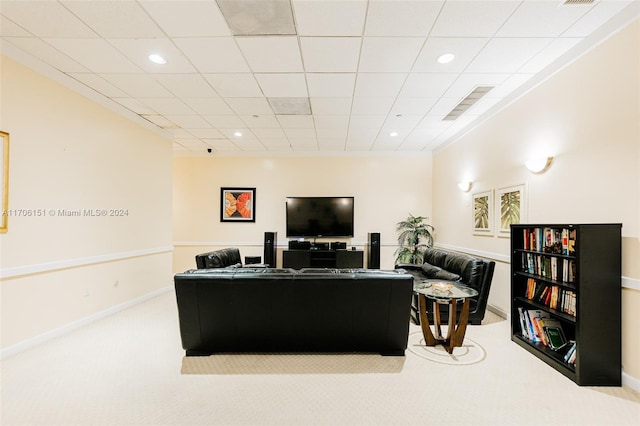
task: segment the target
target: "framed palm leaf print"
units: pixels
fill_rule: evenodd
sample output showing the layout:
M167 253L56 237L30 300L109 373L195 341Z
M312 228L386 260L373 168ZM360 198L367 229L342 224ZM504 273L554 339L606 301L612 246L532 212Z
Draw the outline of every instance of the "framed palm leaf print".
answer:
M493 190L481 192L473 194L473 233L476 235L492 235L493 233L492 225L493 221Z
M526 184L520 184L512 186L496 189L496 202L498 211L497 224L499 232L498 235L508 237L510 234L510 224L518 224L526 222Z

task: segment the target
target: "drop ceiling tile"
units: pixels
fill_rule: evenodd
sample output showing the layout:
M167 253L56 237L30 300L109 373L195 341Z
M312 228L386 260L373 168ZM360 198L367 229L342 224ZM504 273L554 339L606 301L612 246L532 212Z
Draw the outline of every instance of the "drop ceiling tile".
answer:
M62 1L63 5L69 9L78 17L104 38L146 38L163 37L164 35L162 31L141 7L138 3L131 1L93 1L91 2L74 0L76 1Z
M55 39L45 39L45 41L70 57L91 71L99 73L142 73L141 69L135 65L120 52L104 40L98 39L69 39L57 38Z
M238 147L232 142L226 139L212 139L210 140L206 140L206 144L212 148L217 151L239 151Z
M203 115L202 117L211 124L215 127L220 129L225 128L229 129L238 128L242 128L246 126L244 122L236 115Z
M200 115L215 115L234 114L234 112L224 100L216 97L217 98L182 98L183 101L193 110Z
M248 73L237 74L236 72L231 74L205 74L204 77L222 97L262 97L263 94L257 82L252 74Z
M253 72L303 72L302 61L297 37L273 37L236 37L236 41Z
M4 16L0 16L0 35L2 38L13 37L28 37L32 35L26 30Z
M153 39L111 39L107 41L122 53L140 68L149 73L195 73L196 71L189 61L173 44L168 38L155 38ZM148 58L152 54L159 54L167 60L167 63L162 65L151 62Z
M276 117L284 129L313 129L314 127L313 116L305 116L283 115L277 115Z
M208 38L174 38L173 40L181 51L188 57L196 68L202 73L249 72L250 70L240 51L232 37L210 37ZM224 61L219 59L224 57Z
M351 110L352 99L348 97L332 98L312 97L310 100L314 116L322 115L343 114L349 114ZM309 84L310 93L312 92L311 88L311 84Z
M193 110L188 107L184 102L176 98L157 98L138 98L139 102L147 106L158 113L163 115L176 114L184 115L195 114Z
M144 74L101 74L101 77L117 87L121 89L131 97L137 98L150 97L172 97L171 93L168 91L151 77Z
M458 74L446 74L424 73L412 73L409 76L400 93L400 97L439 98L458 77Z
M407 76L405 73L357 73L356 86L354 95L358 97L395 97L400 90Z
M360 55L361 37L300 37L300 44L306 72L356 72Z
M390 115L395 115L399 114L406 115L423 115L427 113L437 101L439 98L410 98L400 97L395 102L390 112Z
M195 136L200 139L224 139L225 135L219 131L215 129L209 128L205 128L201 129L192 129L190 132Z
M358 70L361 72L401 72L410 71L424 43L424 38L390 37L364 37L361 56Z
M218 93L214 90L202 76L198 74L158 74L153 76L153 78L166 88L174 95L178 97L191 98L214 98L218 97Z
M595 3L592 8L567 30L561 35L564 37L586 37L601 26L610 19L632 3L635 1L633 0L626 0L624 1L609 1L605 2L601 1Z
M363 33L367 7L367 0L352 0L348 1L334 0L319 1L297 0L293 0L292 2L298 33L301 36L361 36Z
M199 116L195 115L166 115L165 117L169 120L193 134L194 130L200 129L213 128L209 123Z
M138 114L143 115L154 115L159 112L150 108L139 101L135 99L131 98L111 98L116 102L128 109Z
M266 97L309 97L308 93L305 78L303 73L281 73L277 74L254 74L263 92Z
M292 143L296 140L302 139L305 140L315 140L316 136L315 129L290 128L284 128L284 131L287 137Z
M215 2L198 0L188 1L183 0L179 1L140 0L139 2L170 37L197 37L220 36L230 36L231 34L224 18Z
M463 73L456 80L443 95L443 97L462 99L471 93L477 86L490 86L494 87L500 85L509 78L510 74L474 73ZM488 95L490 97L491 90Z
M536 73L541 71L557 59L577 45L582 39L578 38L561 38L554 40L548 45L538 54L517 71L520 73Z
M520 5L521 1L517 0L504 0L490 1L471 0L467 1L447 1L441 11L431 32L430 36L435 37L489 37L493 36L516 9Z
M185 152L189 152L192 151L188 148L179 144L180 143L174 142L173 141L172 148L173 152L178 152L180 153Z
M241 115L240 117L247 127L251 129L261 128L263 129L280 128L280 124L274 115L270 114L263 114L261 115Z
M315 136L311 137L306 137L308 138L303 137L295 138L296 139L289 138L289 143L297 150L302 147L306 147L313 148L317 147L317 141Z
M404 1L378 1L370 2L366 22L365 35L370 36L426 36L429 32L442 6L446 2L442 1L435 1L421 2L413 0L408 0Z
M308 85L309 96L318 98L325 97L335 98L346 97L351 97L353 94L356 77L355 73L336 74L330 73L307 73L306 76L307 85Z
M343 151L346 144L346 138L342 137L318 137L318 146L320 151Z
M50 65L59 70L66 73L88 73L88 69L58 50L38 38L28 37L11 37L2 39L3 43L8 42L14 45L33 56L41 59Z
M316 130L324 129L328 129L333 130L339 132L346 131L349 125L349 115L322 115L318 116L314 119Z
M401 130L406 132L407 129L412 129L420 122L424 115L403 115L397 116L390 113L383 126L383 130Z
M467 68L466 72L483 73L481 72L498 73L510 73L518 71L521 67L544 49L554 39L544 38L502 38L498 39L492 39L471 63Z
M288 140L282 131L282 136L278 137L259 137L260 141L268 148L281 147L285 147L290 148L290 144ZM269 129L272 130L274 129Z
M274 141L281 140L279 141L284 141L288 144L285 133L282 129L278 127L279 128L253 128L251 129L255 136L261 140L266 143L267 140L272 141L271 143L275 143Z
M386 115L363 115L359 116L352 116L350 121L349 134L354 133L364 133L369 134L373 133L375 136L381 128L386 118Z
M63 38L96 38L99 36L59 2L49 1L44 0L40 1L3 1L1 11L4 16L36 36L42 37Z
M465 114L470 115L476 115L478 116L486 112L500 102L503 98L488 97L484 97L471 107Z
M395 98L391 97L376 98L368 97L354 97L351 114L356 115L387 115L393 105Z
M563 33L566 29L572 25L586 12L593 7L593 4L564 6L561 2L555 0L551 1L527 1L523 2L504 24L496 34L496 37L556 37Z
M68 75L72 77L96 91L106 96L111 98L118 97L127 97L127 94L112 84L108 82L101 77L95 74L87 74L81 73L77 74L73 73Z
M239 115L251 115L255 114L259 115L264 114L272 114L273 112L266 98L229 98L227 101L228 105L232 108L235 113Z
M143 118L157 125L161 128L174 128L178 127L178 125L169 119L161 115L153 114L145 115L147 114L141 116L143 117Z
M463 71L473 59L488 42L489 38L452 38L440 37L436 38L430 37L426 42L419 55L411 71L414 72L458 73ZM438 63L437 58L446 53L451 53L455 55L454 60L447 64Z

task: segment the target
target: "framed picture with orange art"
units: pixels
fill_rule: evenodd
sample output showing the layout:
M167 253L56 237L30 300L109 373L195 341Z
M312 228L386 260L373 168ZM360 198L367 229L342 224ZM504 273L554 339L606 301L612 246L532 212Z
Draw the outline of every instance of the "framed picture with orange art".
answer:
M221 201L220 222L255 222L255 210L256 188L239 188L221 187Z

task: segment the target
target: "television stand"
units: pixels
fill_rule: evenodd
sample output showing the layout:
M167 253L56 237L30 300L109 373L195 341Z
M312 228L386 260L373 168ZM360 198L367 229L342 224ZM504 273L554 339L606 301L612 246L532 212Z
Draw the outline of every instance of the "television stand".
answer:
M363 250L331 250L311 249L309 250L283 250L283 268L291 268L295 269L310 268L363 268Z

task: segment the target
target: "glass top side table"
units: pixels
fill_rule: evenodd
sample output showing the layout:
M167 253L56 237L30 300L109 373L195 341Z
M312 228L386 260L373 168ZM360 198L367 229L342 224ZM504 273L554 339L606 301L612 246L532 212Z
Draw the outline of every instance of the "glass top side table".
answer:
M476 290L460 283L449 281L431 281L425 280L414 284L414 291L418 293L420 321L423 335L427 346L443 345L449 354L453 353L453 348L462 346L469 316L470 298L479 295ZM443 303L449 305L447 337L442 337L440 307ZM435 336L431 329L427 314L427 298L432 302ZM457 317L457 305L459 301L463 304L459 317Z

